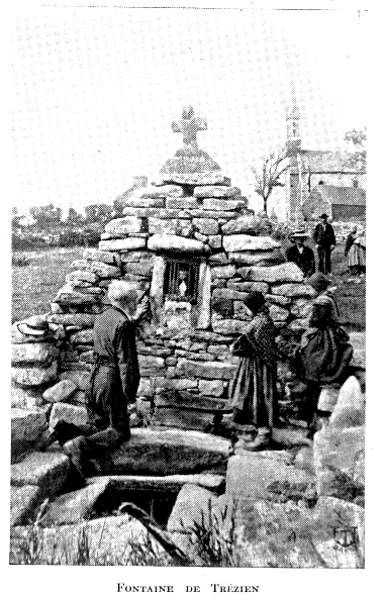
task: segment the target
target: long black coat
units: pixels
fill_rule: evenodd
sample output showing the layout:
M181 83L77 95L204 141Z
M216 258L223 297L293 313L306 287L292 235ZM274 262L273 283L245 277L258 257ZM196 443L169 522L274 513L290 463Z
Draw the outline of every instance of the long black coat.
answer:
M304 277L308 277L312 275L315 271L315 259L313 250L307 246L304 246L303 252L299 252L299 251L296 245L289 248L286 252L286 258L288 262L293 262L303 271Z
M314 238L315 244L321 246L325 249L329 249L332 245L336 246L336 240L334 231L332 225L327 223L324 230L322 223L317 223L314 233Z
M135 325L127 317L123 311L115 307L111 307L96 318L93 331L94 349L96 356L96 362L92 371L87 397L89 417L92 423L99 429L112 427L120 431L128 428L129 421L127 408L128 404L134 403L140 378L135 336Z

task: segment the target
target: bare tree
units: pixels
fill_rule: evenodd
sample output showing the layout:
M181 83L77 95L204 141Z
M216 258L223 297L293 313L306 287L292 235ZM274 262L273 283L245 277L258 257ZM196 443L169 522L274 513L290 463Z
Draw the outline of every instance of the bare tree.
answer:
M254 180L255 192L261 196L263 200L263 210L267 215L267 205L268 199L275 187L283 187L285 184L280 181L281 175L285 172L288 167L287 156L287 147L277 147L269 152L267 156L262 157L256 166L252 166L250 167L254 175Z

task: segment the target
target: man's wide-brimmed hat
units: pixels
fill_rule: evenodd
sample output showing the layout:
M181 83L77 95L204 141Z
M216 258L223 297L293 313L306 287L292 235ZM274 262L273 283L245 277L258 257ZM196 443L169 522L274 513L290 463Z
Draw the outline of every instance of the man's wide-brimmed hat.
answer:
M319 218L328 218L329 215L325 214L327 213L322 213L324 214L321 214Z
M264 306L266 302L264 295L260 292L257 291L253 291L248 294L244 301L244 303L250 311L254 313L254 314Z
M29 318L26 321L17 323L17 329L24 335L28 335L32 336L41 337L47 335L51 332L50 325L46 318L42 316L37 315Z
M327 276L320 272L316 272L310 277L305 280L305 282L315 289L318 293L327 289L331 283L331 278L330 280Z

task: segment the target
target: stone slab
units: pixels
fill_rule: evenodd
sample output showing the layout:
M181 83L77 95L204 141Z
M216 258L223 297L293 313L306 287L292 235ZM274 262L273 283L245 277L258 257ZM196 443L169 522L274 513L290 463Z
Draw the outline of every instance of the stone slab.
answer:
M247 322L245 322L239 319L226 318L222 318L216 314L212 314L212 327L214 332L223 335L235 335L243 333L244 328L247 326Z
M216 211L230 211L234 213L247 206L247 199L240 196L236 196L231 198L204 198L203 205L205 210Z
M62 380L46 390L42 395L43 399L47 402L52 402L50 403L59 402L64 402L70 399L74 394L78 388L76 384L69 380Z
M281 244L268 236L254 236L246 234L235 234L233 235L223 236L223 246L226 252L236 252L234 253L245 251L258 251L262 252L267 251L271 251L280 248Z
M271 292L272 294L290 297L305 297L310 298L314 297L315 293L314 289L308 285L296 283L288 283L290 284L285 284L273 286Z
M227 288L244 292L248 293L252 291L258 291L263 293L267 293L269 289L269 285L263 282L239 281L227 281Z
M144 238L132 237L128 237L130 238L121 239L103 240L99 242L99 250L106 251L119 251L121 252L131 250L135 250L142 249L146 247L146 241Z
M202 564L198 542L194 534L194 527L205 527L206 530L219 527L223 524L224 498L218 497L210 491L195 485L190 484L186 484L179 493L167 524L167 530L176 544L198 565Z
M38 528L37 532L37 545L41 553L36 557L35 564L64 566L83 565L81 561L86 560L85 565L91 566L136 565L136 548L143 547L148 544L153 547L153 552L160 564L165 565L168 556L159 543L149 535L145 527L138 521L127 515L99 518L80 524ZM23 557L20 553L20 547L30 539L30 528L21 526L12 528L10 543L10 564L22 564ZM83 546L84 542L88 542L88 557L80 556L78 548Z
M212 280L221 278L222 279L229 279L233 277L236 273L236 267L232 265L227 265L229 266L213 266L211 269L211 274Z
M62 452L48 452L33 452L29 454L21 461L11 466L11 485L21 487L26 485L37 486L41 488L41 493L43 498L52 497L59 494L66 482L70 466L69 458Z
M24 344L18 344L12 345L11 362L15 365L22 363L33 364L40 364L45 365L49 364L58 357L59 351L53 344L43 343L28 343Z
M238 274L245 280L260 281L271 283L294 282L302 282L304 277L302 271L293 263L285 263L280 265L271 267L242 267L237 270Z
M202 253L206 252L206 248L204 244L199 241L181 237L176 235L162 235L154 234L148 241L148 249L155 251L169 251L191 253Z
M37 387L50 382L56 379L58 370L58 365L57 361L53 361L47 368L39 367L12 367L11 372L12 380L17 384L23 387Z
M218 221L214 219L209 219L211 218L205 219L195 218L193 220L193 224L197 231L203 234L208 235L217 235L219 232L219 228Z
M216 436L194 431L190 432L171 429L163 429L155 430L147 428L131 428L131 439L113 453L113 473L165 475L188 473L197 473L217 465L224 465L232 452L231 443L227 440Z
M135 492L137 491L159 493L178 493L184 485L189 484L195 485L209 490L215 493L220 493L224 490L225 484L225 477L221 475L211 474L179 474L163 476L133 475L110 475L106 477L94 477L87 480L88 484L96 483L106 478L112 491L128 491Z
M74 491L67 493L61 495L48 504L43 516L40 521L41 526L47 527L78 523L90 517L96 504L110 489L110 480L106 477L99 477L93 482L89 483L84 487Z
M101 251L94 248L86 248L83 252L83 259L93 261L99 261L111 265L118 264L118 258L117 254L105 251Z
M23 388L15 385L11 385L11 408L18 408L32 410L39 407L45 403L41 395L40 390L35 390L32 388Z
M96 284L99 280L98 276L94 273L90 272L90 270L76 270L66 275L66 279L65 277L66 282L70 282L74 280L76 280L88 282L92 284Z
M79 426L84 425L88 423L88 415L85 406L74 406L76 405L60 402L55 402L51 410L49 423L50 427L54 428L58 420L62 420L68 423L73 424Z
M222 226L222 230L225 235L240 234L253 234L257 227L259 222L257 217L253 215L243 215L238 217L234 220L232 220Z
M303 498L305 492L314 482L313 475L302 469L298 469L289 464L286 456L283 452L279 453L275 452L266 452L266 457L260 452L247 453L231 457L228 462L226 485L226 493L230 503L235 502L253 502L259 499L273 501L298 500Z
M231 198L235 196L239 196L241 194L241 190L235 187L221 186L215 186L208 185L204 186L196 186L193 193L196 198Z
M11 453L13 458L26 451L32 447L34 443L38 440L42 433L47 428L47 421L45 412L38 408L33 409L11 408Z
M272 266L280 262L278 250L272 250L274 251L262 252L252 252L248 251L246 252L233 252L229 253L229 262L235 264L243 265L266 266Z
M236 369L236 365L231 363L219 362L216 361L204 362L191 361L186 359L179 359L176 370L176 376L193 378L230 380L234 376Z
M333 410L330 420L330 428L340 428L355 427L365 425L365 395L362 393L360 384L356 377L352 376L346 380L339 392L337 402Z
M113 234L113 233L122 234L140 233L142 228L142 219L135 217L123 217L114 219L107 223L105 227L105 232Z
M34 512L38 504L41 497L41 492L39 486L29 485L19 487L11 486L10 507L10 523L11 527L19 525L23 525L27 523L29 519L33 517Z
M106 263L104 263L97 261L93 261L90 266L90 270L95 273L99 277L104 279L111 278L119 278L121 275L121 270L119 266L110 265ZM86 293L89 293L89 290L86 290Z
M343 429L334 429L329 426L314 434L314 463L317 480L317 491L319 496L333 496L348 501L359 500L363 497L364 489L365 453L365 432L363 426Z

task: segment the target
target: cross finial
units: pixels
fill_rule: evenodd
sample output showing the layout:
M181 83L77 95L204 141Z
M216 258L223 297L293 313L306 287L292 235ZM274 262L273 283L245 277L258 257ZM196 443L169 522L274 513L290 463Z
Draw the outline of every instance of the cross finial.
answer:
M194 150L198 150L197 137L197 132L203 130L207 130L207 122L205 118L194 117L194 110L192 105L182 109L182 117L180 120L172 122L172 130L175 132L179 132L183 134L183 141L184 147L192 148Z

